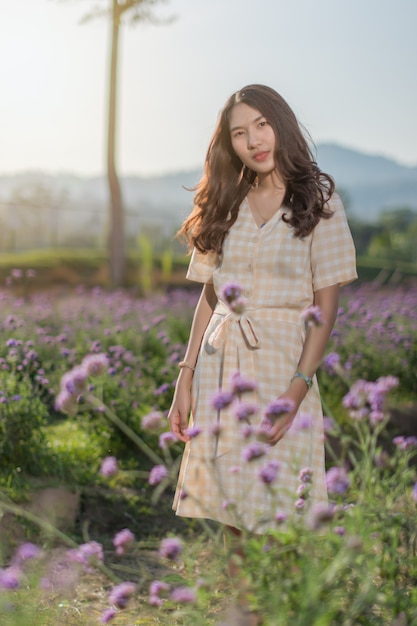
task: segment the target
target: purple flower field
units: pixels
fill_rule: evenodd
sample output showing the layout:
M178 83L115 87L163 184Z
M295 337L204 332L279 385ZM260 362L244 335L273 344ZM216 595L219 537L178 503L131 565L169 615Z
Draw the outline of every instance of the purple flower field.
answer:
M370 284L343 290L338 321L319 375L326 410L325 431L345 441L346 456L330 459L326 474L330 503L311 503L312 471L308 466L301 470L294 500L294 520L281 511L274 487L281 465L268 459L268 448L250 422L259 407L241 397L256 390L256 383L234 374L228 388L212 395L213 417L230 404L245 442L241 464L258 466L258 486L271 494L271 515L277 526L275 539L246 537L249 548L245 569L252 583L256 606L262 607L266 625L294 623L300 610L300 623L334 623L393 624L404 613L402 624L413 623L415 600L415 531L416 475L412 463L417 439L406 432L387 435L388 408L417 406L417 286L380 288ZM160 497L174 485L180 447L167 430L166 417L198 293L181 291L139 299L129 292L80 289L57 299L47 294L34 294L29 302L15 298L10 290L0 293L4 315L0 329L0 511L14 511L8 498L24 494L26 480L54 475L60 482L75 484L81 489L136 489L169 523L172 515ZM218 535L209 527L195 531L190 546L187 537L159 536L157 523L145 541L141 525L148 509L143 507L120 514L110 536L102 541L94 536L94 519L89 527L93 534L74 545L71 538L58 563L68 569L72 587L85 576L108 575L111 585L102 581L101 601L94 623L129 624L143 616L147 623L212 624L232 592L225 576ZM37 587L56 592L54 558L48 556L48 546L29 543L5 547L5 557L0 564L0 620L13 605L12 596L32 587L34 561L45 574ZM146 544L161 561L157 568L146 569L141 551ZM290 408L271 402L264 420L277 419ZM224 509L238 514L240 504L225 497ZM300 416L294 427L308 430L311 416ZM305 323L320 323L320 312L311 311ZM297 600L306 588L311 595L303 608ZM188 431L191 437L204 436L197 425ZM213 428L212 437L221 437L221 430ZM381 437L388 441L388 450L381 447ZM288 587L289 594L271 593ZM278 605L283 620L276 622Z

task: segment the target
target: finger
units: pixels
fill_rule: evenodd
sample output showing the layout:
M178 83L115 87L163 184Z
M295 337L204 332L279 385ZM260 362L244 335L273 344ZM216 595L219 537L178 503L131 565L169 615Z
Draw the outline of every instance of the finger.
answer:
M268 442L271 445L276 445L284 436L289 429L291 424L291 420L283 422L284 421L280 421L280 423L275 425L271 431L271 435Z
M187 423L182 420L179 414L175 414L170 417L171 431L180 441L187 442L191 438L184 432L187 427Z

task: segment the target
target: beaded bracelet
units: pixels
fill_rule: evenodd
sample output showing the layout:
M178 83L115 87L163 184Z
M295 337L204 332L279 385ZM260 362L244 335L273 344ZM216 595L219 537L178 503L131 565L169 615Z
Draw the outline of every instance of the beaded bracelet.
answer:
M295 379L296 378L300 378L304 380L307 385L308 389L311 389L313 382L312 378L307 376L300 372L296 372L294 376L292 377L291 381Z
M195 366L193 366L186 361L180 361L178 364L178 366L180 369L185 368L191 369L193 371L195 370Z

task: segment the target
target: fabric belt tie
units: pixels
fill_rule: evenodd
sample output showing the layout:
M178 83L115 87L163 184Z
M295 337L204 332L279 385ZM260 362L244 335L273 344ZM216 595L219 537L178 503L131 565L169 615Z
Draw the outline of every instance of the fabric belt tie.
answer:
M255 349L260 348L260 343L255 330L253 322L249 315L249 311L245 311L241 314L237 314L231 311L222 303L216 308L215 313L224 316L222 320L209 336L208 343L214 350L217 350L224 345L229 328L231 323L237 323L239 326L243 336L250 348ZM223 312L225 308L228 312Z

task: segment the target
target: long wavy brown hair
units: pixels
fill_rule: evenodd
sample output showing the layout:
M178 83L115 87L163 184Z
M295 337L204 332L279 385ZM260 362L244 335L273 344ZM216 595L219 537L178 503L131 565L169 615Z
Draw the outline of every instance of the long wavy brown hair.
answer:
M272 127L276 136L275 162L278 170L286 184L286 191L283 203L289 210L283 214L283 220L293 228L295 236L303 238L310 234L321 218L329 218L333 214L325 207L336 186L331 177L320 170L313 156L306 139L292 110L283 98L274 90L266 86L254 84L243 88L228 99L220 115L206 155L203 177L195 189L194 208L177 234L184 237L191 249L194 245L201 252L215 251L221 253L224 240L237 218L240 207L256 177L256 173L245 166L232 149L230 127L230 114L235 104L244 103L260 112Z

